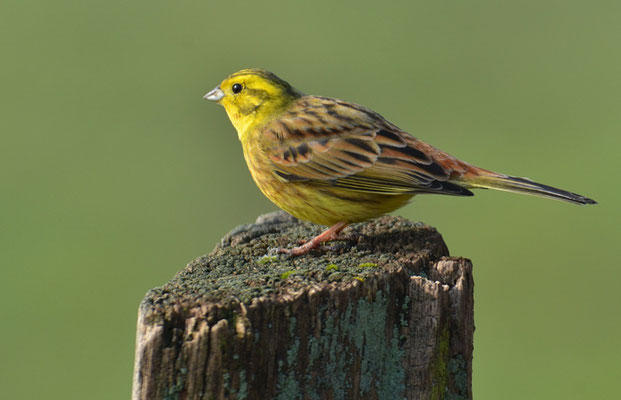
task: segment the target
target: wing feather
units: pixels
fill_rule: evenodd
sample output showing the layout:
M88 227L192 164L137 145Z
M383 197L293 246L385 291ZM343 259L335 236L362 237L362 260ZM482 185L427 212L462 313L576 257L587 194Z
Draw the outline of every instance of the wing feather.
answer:
M361 192L396 195L410 193L436 193L456 195L473 195L470 191L456 183L453 179L467 172L469 166L402 131L377 114L360 106L328 98L305 96L287 112L264 128L266 137L264 149L272 163L275 173L284 180L297 182L304 181L320 185L328 185Z

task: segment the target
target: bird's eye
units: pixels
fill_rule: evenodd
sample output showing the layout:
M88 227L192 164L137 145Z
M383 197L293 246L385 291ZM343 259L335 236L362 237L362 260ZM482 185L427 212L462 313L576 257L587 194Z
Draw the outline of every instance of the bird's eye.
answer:
M238 83L237 83L233 85L232 88L233 93L237 94L237 93L241 92L242 88L242 85Z

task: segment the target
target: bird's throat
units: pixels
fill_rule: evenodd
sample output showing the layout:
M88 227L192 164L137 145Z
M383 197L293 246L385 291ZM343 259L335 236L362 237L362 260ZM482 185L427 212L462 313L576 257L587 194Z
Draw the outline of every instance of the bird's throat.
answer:
M255 123L256 119L256 113L252 112L253 113L246 114L236 111L230 111L227 109L227 113L232 124L235 128L238 134L238 137L240 141L244 142L244 136L250 132L250 127Z

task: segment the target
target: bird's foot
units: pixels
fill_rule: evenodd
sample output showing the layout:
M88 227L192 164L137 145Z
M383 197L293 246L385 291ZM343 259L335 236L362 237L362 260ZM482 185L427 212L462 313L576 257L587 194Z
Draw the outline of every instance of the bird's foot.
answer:
M361 235L356 232L345 234L346 235L340 234L337 235L333 238L329 239L329 241L336 241L353 242L357 242ZM318 246L317 249L322 250L330 250L334 248L334 246ZM306 239L301 239L297 241L297 245L304 245L310 241Z
M323 247L322 243L333 240L338 239L338 235L348 224L344 222L339 222L334 225L315 237L301 245L293 248L292 249L280 248L277 251L278 253L291 255L294 256L304 255L312 250Z

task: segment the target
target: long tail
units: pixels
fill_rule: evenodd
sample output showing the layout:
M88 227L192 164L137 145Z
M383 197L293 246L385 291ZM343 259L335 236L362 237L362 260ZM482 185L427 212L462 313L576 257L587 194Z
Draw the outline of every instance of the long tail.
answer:
M479 174L469 177L464 180L469 187L478 188L487 188L511 192L520 193L560 200L580 205L591 204L597 204L596 201L581 195L546 185L535 182L529 179L491 173L491 174Z

